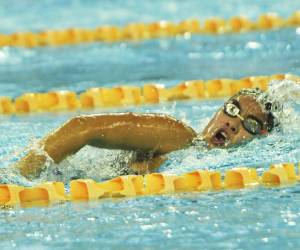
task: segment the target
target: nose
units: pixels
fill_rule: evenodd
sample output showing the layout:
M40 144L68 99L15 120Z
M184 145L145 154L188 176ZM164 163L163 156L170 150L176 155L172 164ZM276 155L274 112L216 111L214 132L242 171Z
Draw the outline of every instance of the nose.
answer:
M235 134L237 134L239 130L240 121L238 120L234 120L230 121L227 121L225 125Z

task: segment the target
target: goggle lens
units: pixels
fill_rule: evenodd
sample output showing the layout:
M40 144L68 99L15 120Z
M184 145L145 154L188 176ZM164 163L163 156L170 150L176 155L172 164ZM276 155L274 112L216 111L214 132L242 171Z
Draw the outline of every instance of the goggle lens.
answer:
M244 128L250 133L254 135L262 134L261 133L262 129L262 125L256 120L250 117L247 117L241 121ZM224 113L232 117L236 117L238 116L240 112L240 108L235 104L231 102L227 102L229 103L225 103L224 108Z
M236 117L239 113L240 111L239 106L238 108L235 104L231 103L227 103L226 105L225 103L225 113L229 115L229 116Z
M246 130L252 134L256 135L261 133L262 127L261 129L261 125L258 123L259 122L251 118L247 118L243 121L243 125Z

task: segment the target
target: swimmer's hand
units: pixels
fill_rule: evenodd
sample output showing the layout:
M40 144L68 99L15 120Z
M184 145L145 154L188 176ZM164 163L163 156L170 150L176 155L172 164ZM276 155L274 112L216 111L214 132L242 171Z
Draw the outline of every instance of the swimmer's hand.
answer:
M14 166L15 167L19 170L22 175L30 179L38 177L45 166L45 164L47 160L47 156L44 154L38 153L38 152L34 150L30 150L27 154L27 155L17 162Z
M135 172L138 174L145 174L155 172L155 170L159 168L167 159L167 157L165 156L156 156L150 159L147 159L139 161L132 162L130 165L130 168Z

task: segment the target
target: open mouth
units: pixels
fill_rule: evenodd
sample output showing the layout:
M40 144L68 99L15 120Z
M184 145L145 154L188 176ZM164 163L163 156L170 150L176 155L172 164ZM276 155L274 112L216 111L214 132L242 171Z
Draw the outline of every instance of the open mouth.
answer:
M217 146L223 146L229 142L229 138L227 133L224 129L220 129L213 135L212 140L213 144Z

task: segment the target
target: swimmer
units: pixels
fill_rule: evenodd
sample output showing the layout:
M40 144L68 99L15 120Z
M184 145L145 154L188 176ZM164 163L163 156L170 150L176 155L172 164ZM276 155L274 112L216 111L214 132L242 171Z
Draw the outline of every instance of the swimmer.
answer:
M27 154L14 165L22 175L31 180L38 178L48 162L57 164L70 155L74 154L86 145L108 149L130 150L135 153L128 165L128 169L125 173L130 174L134 173L143 174L155 171L166 159L168 153L195 145L200 142L204 142L208 149L219 147L228 147L248 141L256 137L263 136L269 133L279 124L275 114L282 106L270 99L267 93L257 89L244 89L227 100L210 121L201 133L195 132L193 128L170 116L161 114L149 114L127 113L84 115L72 118L57 129L38 142L37 147L29 150Z

